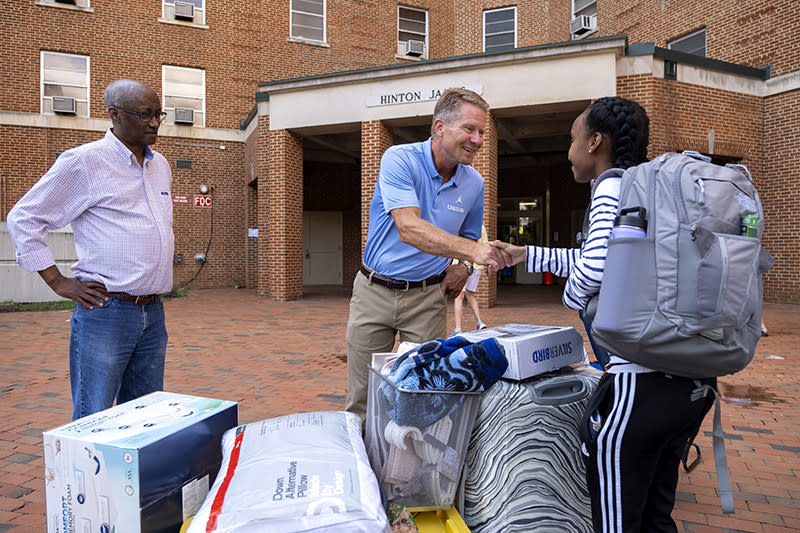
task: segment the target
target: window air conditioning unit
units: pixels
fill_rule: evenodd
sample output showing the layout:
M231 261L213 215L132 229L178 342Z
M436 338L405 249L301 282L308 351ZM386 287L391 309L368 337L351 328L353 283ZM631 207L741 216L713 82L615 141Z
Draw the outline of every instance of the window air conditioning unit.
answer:
M415 40L409 40L405 42L405 47L404 51L405 55L414 56L418 57L424 55L425 44L423 41Z
M173 122L183 124L194 124L194 110L190 108L175 108L175 118Z
M76 103L75 98L67 97L54 96L52 100L53 104L53 111L57 113L72 114L76 114Z
M572 35L581 35L595 29L596 27L596 16L580 15L573 19L570 23L570 31Z
M176 1L174 3L174 14L176 18L183 19L194 20L194 4L188 2Z

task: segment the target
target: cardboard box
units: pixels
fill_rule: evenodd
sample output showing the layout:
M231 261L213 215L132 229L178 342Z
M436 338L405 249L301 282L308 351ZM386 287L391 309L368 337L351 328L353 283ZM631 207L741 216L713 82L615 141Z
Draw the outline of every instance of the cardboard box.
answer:
M205 498L221 463L221 437L226 430L238 425L238 406L235 402L164 392L156 392L43 433L45 473L47 533L91 532L96 533L141 533L179 530L183 522L195 513Z
M570 364L584 362L587 358L581 335L573 327L546 326L519 324L509 324L502 326L494 327L462 334L470 342L479 342L493 336L505 350L509 365L502 377L506 379L520 380L561 368Z

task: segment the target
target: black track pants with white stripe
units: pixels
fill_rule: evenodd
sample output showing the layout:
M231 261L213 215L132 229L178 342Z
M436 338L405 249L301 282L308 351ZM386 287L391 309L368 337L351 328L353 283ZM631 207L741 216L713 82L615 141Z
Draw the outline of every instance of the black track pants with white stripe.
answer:
M668 376L657 372L605 374L588 404L581 428L595 531L601 533L676 532L677 528L671 516L674 505L680 460L688 440L694 433L713 403L713 394L692 402L689 395L697 387L693 380ZM600 415L599 431L592 432L590 416L596 413ZM713 385L715 380L702 380Z

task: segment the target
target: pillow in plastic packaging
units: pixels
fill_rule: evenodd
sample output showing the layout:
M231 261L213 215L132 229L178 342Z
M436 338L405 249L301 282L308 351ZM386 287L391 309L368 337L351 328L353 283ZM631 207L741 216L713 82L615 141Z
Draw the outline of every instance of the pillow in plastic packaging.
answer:
M301 413L274 418L239 426L227 431L222 438L223 458L219 473L206 499L190 523L187 533L224 532L228 533L297 532L313 532L370 533L391 531L382 503L378 483L369 463L361 433L361 422L357 415L343 411Z

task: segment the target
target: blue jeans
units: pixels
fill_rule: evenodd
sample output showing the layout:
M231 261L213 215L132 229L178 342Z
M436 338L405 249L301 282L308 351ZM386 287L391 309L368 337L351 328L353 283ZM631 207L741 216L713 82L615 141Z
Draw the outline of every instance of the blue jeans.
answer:
M89 309L76 304L71 319L70 362L70 379L73 402L73 421L111 407L116 397L118 404L131 400L151 392L163 390L164 363L167 341L163 305L160 299L147 305L139 305L112 297L104 305Z

